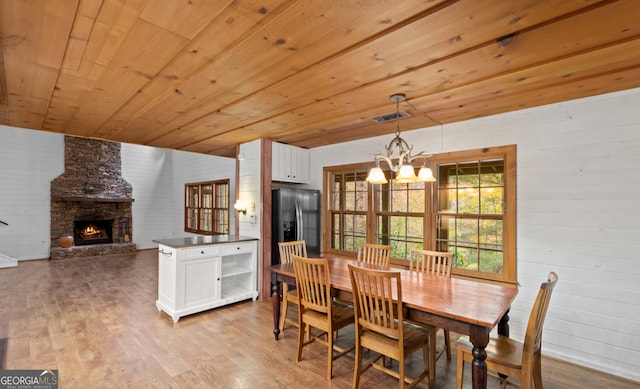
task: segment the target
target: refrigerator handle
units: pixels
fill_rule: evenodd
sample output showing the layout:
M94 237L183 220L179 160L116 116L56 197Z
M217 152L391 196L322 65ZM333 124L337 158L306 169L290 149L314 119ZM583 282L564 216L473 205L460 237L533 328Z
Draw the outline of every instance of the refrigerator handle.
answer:
M304 229L303 222L302 211L298 201L297 199L295 202L296 225L296 240L302 240L303 238L303 227Z

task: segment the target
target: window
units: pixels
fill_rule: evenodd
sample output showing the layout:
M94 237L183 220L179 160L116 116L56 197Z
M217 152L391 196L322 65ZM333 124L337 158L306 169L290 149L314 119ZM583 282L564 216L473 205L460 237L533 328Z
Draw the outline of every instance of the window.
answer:
M436 166L437 178L433 215L433 234L435 238L435 250L454 252L453 274L484 278L499 281L516 282L515 221L515 201L516 197L515 174L515 146L500 147L434 156L431 163Z
M337 172L332 175L331 184L331 196L329 232L331 249L335 252L340 251L355 252L360 242L366 241L367 231L368 191L368 186L366 179L368 172L366 170L354 172L353 171Z
M392 263L405 264L412 248L454 252L454 267L452 272L460 276L477 277L497 281L516 282L515 223L515 145L483 149L433 155L428 162L438 177L436 183L398 183L388 175L389 183L382 185L369 185L365 179L372 164L358 164L325 168L325 194L329 195L325 228L330 237L323 251L355 256L358 243L364 241L392 245Z
M229 180L221 180L206 182L185 184L185 231L195 233L207 235L224 234L229 233Z

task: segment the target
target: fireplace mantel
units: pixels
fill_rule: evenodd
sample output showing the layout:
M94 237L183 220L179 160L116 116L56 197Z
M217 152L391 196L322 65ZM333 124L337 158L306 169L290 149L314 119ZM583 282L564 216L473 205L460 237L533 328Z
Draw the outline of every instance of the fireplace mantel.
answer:
M50 199L53 201L72 202L98 202L121 203L130 203L134 202L134 199L126 198L99 198L95 197L73 196L62 197L58 196L54 196Z

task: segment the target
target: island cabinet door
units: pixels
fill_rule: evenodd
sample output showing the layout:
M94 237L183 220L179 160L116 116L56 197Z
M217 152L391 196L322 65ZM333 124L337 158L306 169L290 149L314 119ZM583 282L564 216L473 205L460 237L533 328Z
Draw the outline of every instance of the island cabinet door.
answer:
M220 277L220 257L206 257L208 258L190 259L181 261L179 267L178 288L184 292L179 294L182 300L179 304L181 309L185 309L194 308L214 302L220 299L221 282Z

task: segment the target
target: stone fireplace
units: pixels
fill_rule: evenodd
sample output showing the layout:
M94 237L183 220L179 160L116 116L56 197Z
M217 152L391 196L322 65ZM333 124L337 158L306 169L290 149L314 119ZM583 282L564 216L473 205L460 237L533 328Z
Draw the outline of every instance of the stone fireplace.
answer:
M58 259L134 252L136 247L132 240L132 187L121 175L121 147L119 143L65 136L65 172L51 181L51 240L50 259ZM68 248L61 247L61 236L73 236L73 245Z

